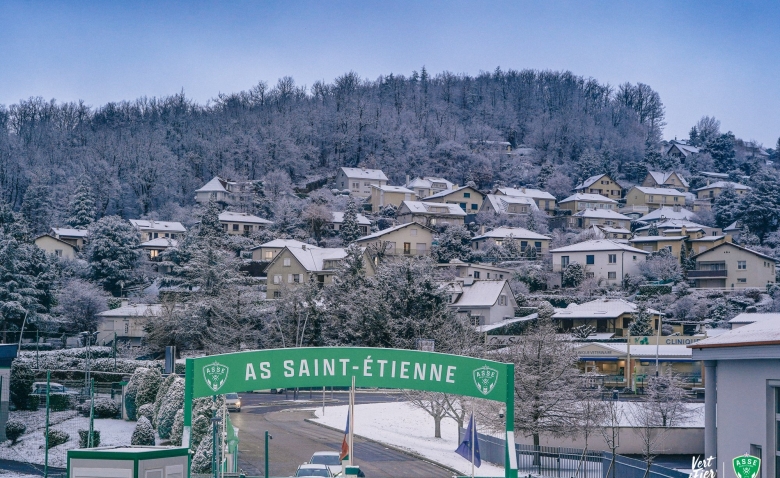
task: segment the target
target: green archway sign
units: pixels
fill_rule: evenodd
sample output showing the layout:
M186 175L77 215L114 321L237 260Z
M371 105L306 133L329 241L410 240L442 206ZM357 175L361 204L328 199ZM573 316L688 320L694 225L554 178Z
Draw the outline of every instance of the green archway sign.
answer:
M514 451L514 365L463 356L413 350L351 347L319 347L260 350L217 355L186 360L183 443L189 444L192 415L192 399L226 393L277 388L338 386L350 387L354 375L356 387L424 390L479 398L506 403L506 424L505 477L517 478L516 455Z

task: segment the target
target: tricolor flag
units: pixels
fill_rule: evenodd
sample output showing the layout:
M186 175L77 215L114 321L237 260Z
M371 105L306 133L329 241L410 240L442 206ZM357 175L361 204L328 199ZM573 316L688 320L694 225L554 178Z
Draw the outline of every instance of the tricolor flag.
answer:
M340 460L344 461L349 459L350 450L348 441L349 431L350 416L348 411L347 419L344 438L341 447Z
M473 462L474 466L479 467L481 466L481 461L476 428L473 415L472 413L469 423L459 446L455 451L458 454L471 462L473 457ZM473 440L473 451L472 448L472 438Z

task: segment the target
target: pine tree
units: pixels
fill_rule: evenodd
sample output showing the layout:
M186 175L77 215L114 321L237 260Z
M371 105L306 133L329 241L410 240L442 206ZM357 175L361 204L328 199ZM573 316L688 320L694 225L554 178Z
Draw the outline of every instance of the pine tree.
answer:
M182 446L183 430L183 409L176 410L176 412L169 438L172 445L177 446Z
M736 168L736 156L734 147L735 137L730 131L729 133L719 135L708 142L707 149L714 161L717 172L726 173Z
M135 282L136 278L135 270L140 264L140 252L137 247L140 241L138 231L128 222L116 216L107 216L92 224L89 235L90 240L86 250L86 256L90 266L91 278L100 282L106 290L117 295L127 286Z
M633 336L648 336L653 335L653 328L651 322L651 317L645 304L640 302L637 307L636 311L632 314L634 318L629 327L629 333Z
M206 433L199 445L195 454L193 457L191 467L192 472L202 474L211 473L212 469L213 439L213 433Z
M742 196L738 194L733 187L728 186L722 190L720 195L714 200L713 207L716 223L721 228L726 227L731 224L739 218L741 214Z
M564 269L562 277L562 287L570 287L572 288L577 287L584 281L585 277L585 273L582 265L577 262L572 262Z
M38 234L45 232L49 228L53 211L53 207L50 188L46 185L38 183L34 183L29 186L25 192L21 210L22 214L30 221L30 227L33 233Z
M656 223L652 223L649 228L648 231L648 236L659 236L659 231Z
M200 219L200 224L198 232L198 236L217 240L224 237L224 231L221 223L219 219L220 209L218 203L214 201L210 201L207 206Z
M28 242L30 239L30 233L28 224L23 214L15 212L13 210L9 204L0 200L0 233L10 236L19 242Z
M351 198L347 204L342 223L339 232L344 245L349 245L361 236L359 225L357 219L358 210L356 202Z
M775 175L764 172L751 176L751 189L744 197L740 203L740 218L743 225L748 227L750 231L762 240L770 233L777 230L780 226L780 182Z
M69 216L66 221L69 226L79 229L85 229L94 222L96 213L94 200L91 188L86 178L82 178L77 188L69 205Z
M172 383L168 389L164 400L157 417L157 432L161 439L167 439L171 437L175 420L178 412L183 407L184 391L184 380L176 376L177 380Z
M471 234L463 225L448 225L438 237L438 244L434 246L433 253L439 263L447 263L454 259L458 259L469 263L472 254L471 243Z
M548 181L553 174L555 170L554 165L549 161L545 161L540 168L537 180L537 184L538 188L543 189L546 187Z

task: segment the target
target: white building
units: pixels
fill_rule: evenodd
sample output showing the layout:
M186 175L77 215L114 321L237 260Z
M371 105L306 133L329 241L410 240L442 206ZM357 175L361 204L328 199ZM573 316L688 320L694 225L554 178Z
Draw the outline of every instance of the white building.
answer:
M185 233L186 229L180 222L147 220L139 219L132 219L128 221L140 232L142 242L148 241L152 239L163 238L177 239Z
M497 195L487 194L479 211L484 211L489 213L515 215L528 215L539 210L536 202L531 197L516 197L501 195Z
M368 234L371 226L371 222L368 218L361 214L357 214L356 217L361 236L369 235ZM328 223L329 228L335 231L339 231L344 221L344 212L333 212L332 215L333 219Z
M550 237L519 227L511 227L501 226L473 238L471 243L474 250L485 249L488 241L492 241L499 245L503 244L506 241L516 241L520 247L520 251L525 251L526 247L532 247L536 248L538 254L548 253L549 249Z
M509 319L514 318L517 305L512 291L507 280L476 280L469 279L462 281L454 281L448 285L447 291L450 296L450 302L449 307L455 310L458 314L468 318L474 326L488 325Z
M336 178L337 189L343 190L348 190L352 196L367 198L371 196L371 185L382 186L387 185L388 179L382 171L377 169L368 169L364 167L354 168L343 167L339 169Z
M523 197L530 198L536 202L538 209L551 215L554 214L556 206L556 198L551 193L537 189L529 188L519 188L499 187L494 192L495 195L504 195L512 197Z
M285 248L302 248L306 247L311 248L317 248L317 246L290 239L276 239L250 249L252 253L252 260L258 261L269 262L275 258L277 254Z
M595 277L603 280L610 284L620 285L627 274L634 274L638 272L638 267L650 253L613 241L605 239L595 239L551 250L554 272L561 272L570 264L576 262L583 266L587 278Z
M596 225L600 225L624 229L629 229L631 222L631 218L610 209L585 209L573 214L569 219L569 226L575 228L587 228Z
M232 235L236 235L249 234L267 226L272 225L273 222L248 213L244 213L227 211L224 211L219 214L219 220L225 232Z
M115 335L118 342L127 343L131 345L140 345L143 338L146 334L145 327L149 319L160 315L163 310L162 304L132 304L124 300L119 308L108 310L97 314L99 319L98 323L96 340L98 344L113 344Z
M406 188L412 190L419 199L453 189L455 184L443 178L435 177L417 177L411 180L407 180Z
M408 223L415 222L430 227L440 225L449 224L460 225L464 224L465 216L468 214L456 204L415 201L403 201L396 213L396 218L399 223Z

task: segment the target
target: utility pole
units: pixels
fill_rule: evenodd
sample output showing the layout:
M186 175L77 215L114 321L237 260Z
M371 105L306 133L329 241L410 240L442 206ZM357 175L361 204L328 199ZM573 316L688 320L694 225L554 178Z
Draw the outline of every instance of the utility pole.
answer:
M266 429L265 434L265 440L264 467L265 465L264 472L264 477L269 477L269 441L272 437Z

